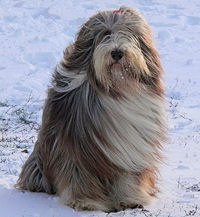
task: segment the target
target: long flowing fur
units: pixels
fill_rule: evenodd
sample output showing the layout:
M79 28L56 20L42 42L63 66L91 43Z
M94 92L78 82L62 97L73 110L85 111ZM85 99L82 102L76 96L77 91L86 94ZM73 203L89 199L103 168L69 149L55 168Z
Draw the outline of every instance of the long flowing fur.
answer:
M138 12L128 7L121 7L119 11L110 11L100 12L92 17L81 28L74 43L66 49L63 60L57 66L53 76L52 85L49 89L43 112L42 124L34 150L24 165L16 186L17 188L59 194L63 203L77 209L113 211L147 205L156 194L157 189L155 184L158 170L158 165L162 159L162 143L165 139L164 94L162 83L162 69L156 49L154 48L149 27ZM124 57L116 63L111 59L110 52L117 47L124 52Z

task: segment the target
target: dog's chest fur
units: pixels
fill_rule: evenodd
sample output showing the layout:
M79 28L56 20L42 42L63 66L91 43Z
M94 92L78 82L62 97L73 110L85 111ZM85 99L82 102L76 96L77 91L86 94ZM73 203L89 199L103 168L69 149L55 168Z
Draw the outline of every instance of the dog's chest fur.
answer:
M114 165L127 171L137 172L156 164L159 159L159 150L164 121L163 118L163 114L164 108L162 99L155 94L143 91L138 92L121 99L116 99L110 96L103 94L99 94L95 92L86 79L82 82L79 82L80 85L74 89L72 88L63 100L66 100L65 114L61 116L66 118L64 127L68 138L70 138L71 144L76 150L81 150L76 152L81 155L85 162L93 157L100 168L103 159L100 159L102 154ZM88 166L93 167L92 162L91 165L85 165ZM100 162L97 161L99 157Z
M137 93L130 96L129 95L127 99L115 100L109 97L101 96L102 105L106 113L109 117L109 119L104 118L104 126L107 133L107 137L109 141L115 149L114 151L105 150L105 154L109 154L114 163L125 169L134 171L140 171L144 168L148 168L158 160L159 151L160 143L163 127L164 120L162 120L163 116L164 108L162 100L157 96L152 94L148 94L143 92L144 93Z

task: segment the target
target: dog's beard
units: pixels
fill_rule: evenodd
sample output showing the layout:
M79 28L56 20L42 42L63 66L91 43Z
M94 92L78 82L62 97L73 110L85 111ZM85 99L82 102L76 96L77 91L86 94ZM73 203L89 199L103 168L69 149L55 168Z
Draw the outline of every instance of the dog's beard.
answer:
M121 63L115 62L117 63L113 63L110 67L110 71L113 82L114 81L117 80L115 81L120 80L124 80L126 76L124 71L123 66Z
M115 45L111 42L110 44L103 43L98 46L95 50L93 58L95 73L97 80L104 86L106 90L114 89L120 91L131 91L134 87L134 83L136 86L140 76L149 76L149 71L140 48L134 43L126 43L119 48L124 51L124 56L118 61L113 60L110 54L112 50Z
M128 84L129 84L130 80L132 80L130 70L130 64L129 64L122 62L115 62L111 64L107 70L109 70L110 80L110 86L111 88L126 89Z

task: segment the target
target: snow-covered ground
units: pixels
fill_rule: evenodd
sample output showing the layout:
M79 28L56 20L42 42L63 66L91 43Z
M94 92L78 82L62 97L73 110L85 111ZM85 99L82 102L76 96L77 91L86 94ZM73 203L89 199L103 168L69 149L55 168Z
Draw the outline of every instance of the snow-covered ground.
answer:
M0 0L0 7L0 217L71 217L75 216L124 217L132 216L145 217L169 217L200 216L200 0L195 0L126 0L122 1L118 0L75 0L71 1L61 0L34 0L30 1L20 0ZM109 8L118 8L121 4L135 7L141 12L153 29L156 45L159 50L164 68L166 72L165 76L167 108L167 114L169 125L169 144L165 144L166 154L166 163L161 167L162 182L161 187L162 191L158 200L154 204L142 210L127 210L122 212L108 214L101 212L76 212L65 206L59 205L57 197L39 193L19 192L12 187L16 181L22 165L32 150L41 118L42 105L45 97L45 91L49 82L51 74L56 63L61 58L63 49L73 38L80 24L97 11Z

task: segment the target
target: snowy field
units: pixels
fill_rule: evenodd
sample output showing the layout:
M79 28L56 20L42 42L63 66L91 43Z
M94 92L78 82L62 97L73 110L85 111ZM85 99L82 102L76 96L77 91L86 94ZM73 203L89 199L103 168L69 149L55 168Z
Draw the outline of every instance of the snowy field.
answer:
M0 217L71 217L75 216L96 217L127 217L131 216L146 217L173 217L200 216L200 0L126 0L122 1L116 0L92 0L75 0L71 1L61 0L34 0L30 1L20 0L0 0L0 7ZM13 186L16 181L23 163L32 151L41 117L42 106L53 69L62 56L62 51L73 38L79 27L92 14L99 10L118 8L122 4L131 6L141 11L141 12L153 29L156 46L159 50L163 65L166 72L165 77L167 108L167 115L169 126L169 143L165 144L166 154L165 164L161 167L161 194L154 204L142 210L128 210L121 212L108 214L101 212L76 212L69 208L58 203L58 198L47 194L16 191Z

